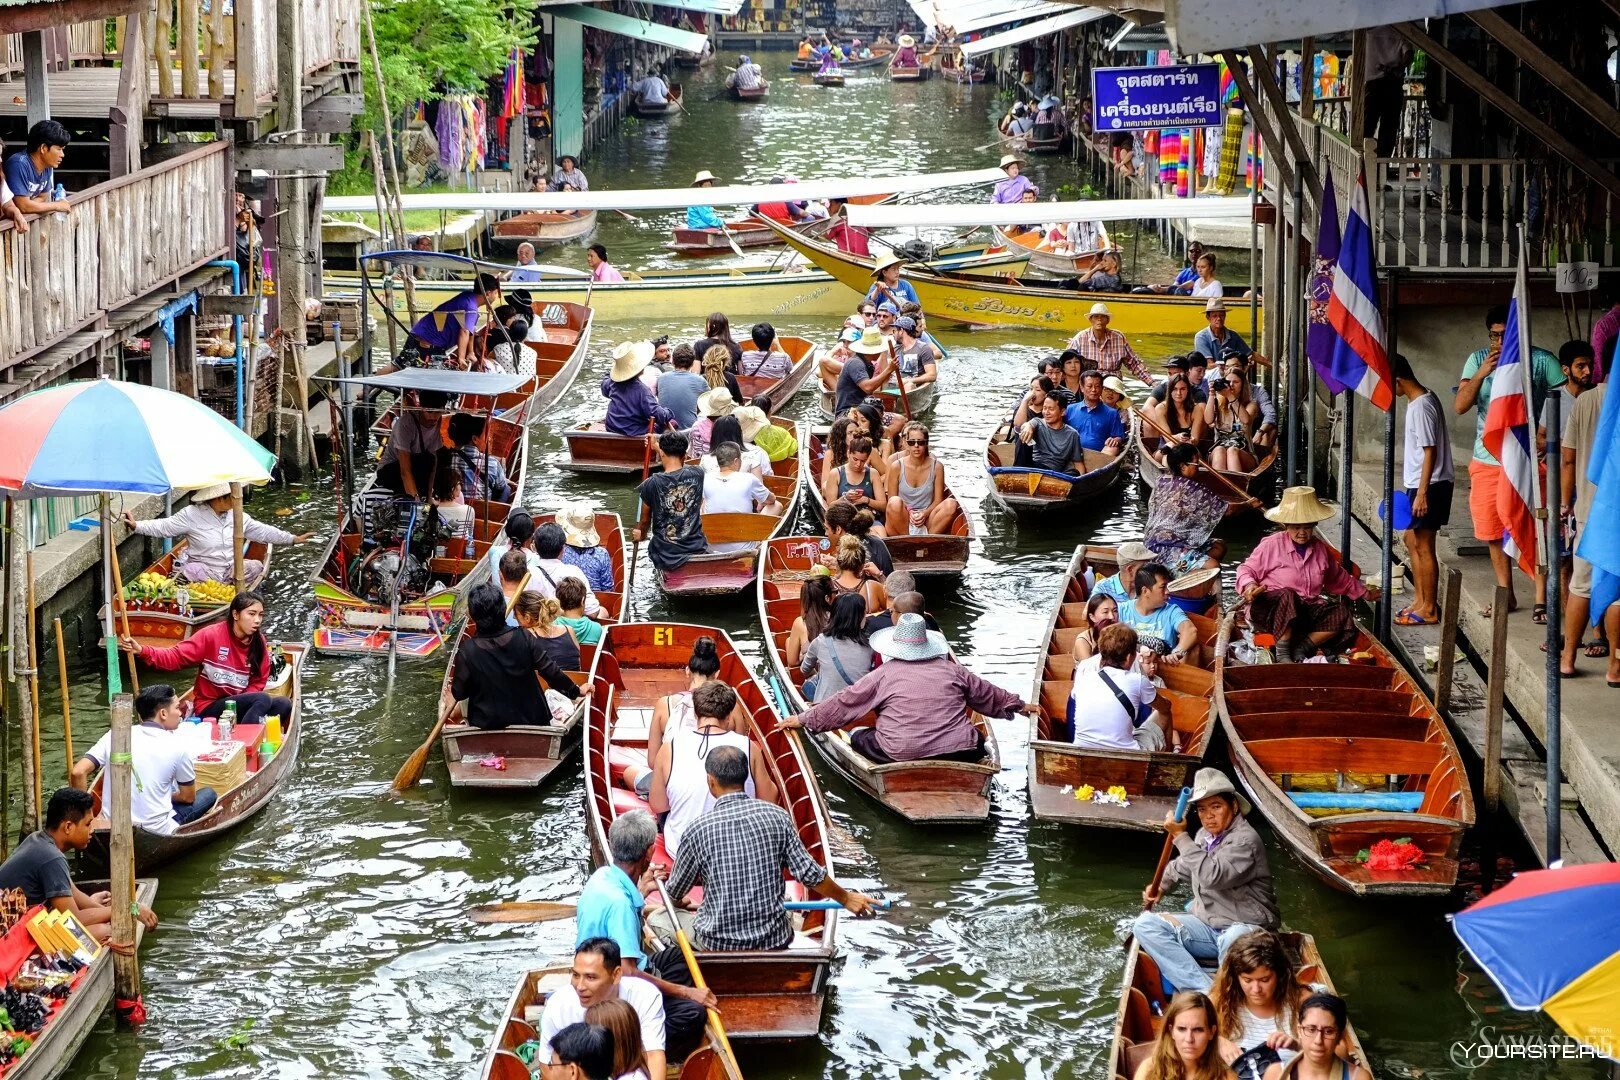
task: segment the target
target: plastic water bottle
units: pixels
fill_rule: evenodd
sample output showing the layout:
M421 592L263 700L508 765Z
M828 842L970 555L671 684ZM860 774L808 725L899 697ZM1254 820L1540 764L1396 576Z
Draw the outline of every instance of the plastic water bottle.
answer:
M234 702L227 704L218 719L219 735L219 741L227 742L232 741L236 719L236 710Z

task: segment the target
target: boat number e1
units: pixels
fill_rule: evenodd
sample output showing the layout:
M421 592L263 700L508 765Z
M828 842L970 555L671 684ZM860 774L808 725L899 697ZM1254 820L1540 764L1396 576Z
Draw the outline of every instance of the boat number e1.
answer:
M660 627L655 627L653 633L653 641L655 645L664 646L673 644L673 631L672 627L662 626Z

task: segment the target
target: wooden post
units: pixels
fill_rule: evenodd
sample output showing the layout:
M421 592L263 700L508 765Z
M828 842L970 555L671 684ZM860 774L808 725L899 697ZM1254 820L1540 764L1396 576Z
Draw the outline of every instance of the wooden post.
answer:
M29 599L32 589L28 567L32 564L28 554L28 518L24 509L20 524L14 523L11 539L12 549L12 589L10 615L11 654L17 679L18 729L22 740L23 790L24 807L20 824L20 835L27 835L39 827L39 807L37 798L31 735L36 725L36 702L31 689L28 666L27 629L32 619Z
M1496 586L1492 608L1492 638L1487 687L1487 710L1483 764L1482 798L1488 815L1494 816L1500 804L1502 755L1508 621L1511 592L1508 587ZM1550 806L1547 813L1558 813L1558 806Z
M233 578L237 592L244 591L246 587L245 580L243 541L244 528L243 523L243 486L239 483L231 483L233 546Z
M181 67L181 96L190 99L198 97L199 75L198 0L179 0L179 21L178 50Z
M26 121L29 127L51 117L51 110L43 30L27 30L21 34L26 101Z
M172 0L158 0L157 5L152 50L156 68L156 84L158 97L169 98L174 96L173 76L169 45L173 22Z
M383 124L383 145L390 191L392 228L397 248L408 247L409 240L404 227L403 213L398 198L402 190L399 177L392 131L392 119L379 55L374 34L373 22L369 4L363 4L361 8L365 33L378 95ZM413 278L405 273L403 280L409 317L413 324L417 317Z
M107 770L107 797L104 801L111 819L109 850L110 889L112 897L111 943L127 944L127 949L113 949L115 1000L134 1001L140 997L140 972L135 946L135 860L131 806L131 732L134 698L127 693L113 696L111 707L111 745Z
M58 661L58 668L62 699L61 704L64 728L64 739L67 776L70 782L74 760L68 673L61 618L54 618L54 632Z
M26 615L26 644L22 654L26 659L28 675L28 693L31 701L30 722L25 738L24 753L29 759L29 769L31 773L34 805L41 810L45 805L42 790L42 777L41 742L39 710L40 706L38 668L37 617L31 544L26 553L27 596Z
M277 284L278 322L291 364L283 363L274 400L276 409L299 394L297 373L303 369L299 357L305 341L305 302L308 295L309 268L311 264L309 208L306 183L300 174L291 171L278 177L278 211L281 215L277 254ZM300 132L303 126L303 55L299 0L275 0L278 42L277 59L278 110L276 116L278 130L294 145L305 141ZM290 463L295 472L302 473L308 441L300 437L289 462L283 462L284 473ZM303 428L307 399L293 400Z
M1359 29L1352 32L1349 80L1349 101L1348 138L1352 145L1357 145L1363 134L1366 107L1365 98L1365 60L1367 44L1367 30Z
M1316 51L1313 37L1306 36L1301 41L1299 117L1305 121L1314 122L1314 93L1315 89L1314 62Z
M217 101L222 101L224 97L224 71L225 41L226 37L223 10L224 4L215 2L210 5L208 34L209 39L208 82L208 98Z
M1453 567L1447 570L1445 588L1441 609L1441 631L1440 652L1436 676L1436 707L1443 714L1449 714L1451 696L1454 683L1454 661L1460 615L1461 571Z

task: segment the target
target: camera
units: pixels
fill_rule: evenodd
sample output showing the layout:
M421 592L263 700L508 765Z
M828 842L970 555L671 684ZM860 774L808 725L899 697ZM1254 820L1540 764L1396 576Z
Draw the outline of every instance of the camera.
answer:
M1223 392L1227 389L1229 384L1225 378L1215 378L1210 381L1209 388L1212 393L1218 393Z

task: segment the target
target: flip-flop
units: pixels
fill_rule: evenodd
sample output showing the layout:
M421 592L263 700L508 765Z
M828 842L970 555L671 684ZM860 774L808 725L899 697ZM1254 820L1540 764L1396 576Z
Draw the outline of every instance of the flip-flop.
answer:
M1434 625L1439 622L1438 616L1434 618L1427 618L1417 614L1408 608L1397 614L1393 621L1396 625L1407 626L1421 626Z
M1608 656L1610 651L1607 641L1602 639L1597 639L1585 644L1583 653L1589 658L1604 658Z
M1544 603L1537 603L1532 605L1532 621L1537 624L1541 625L1545 625L1547 621L1547 605Z

